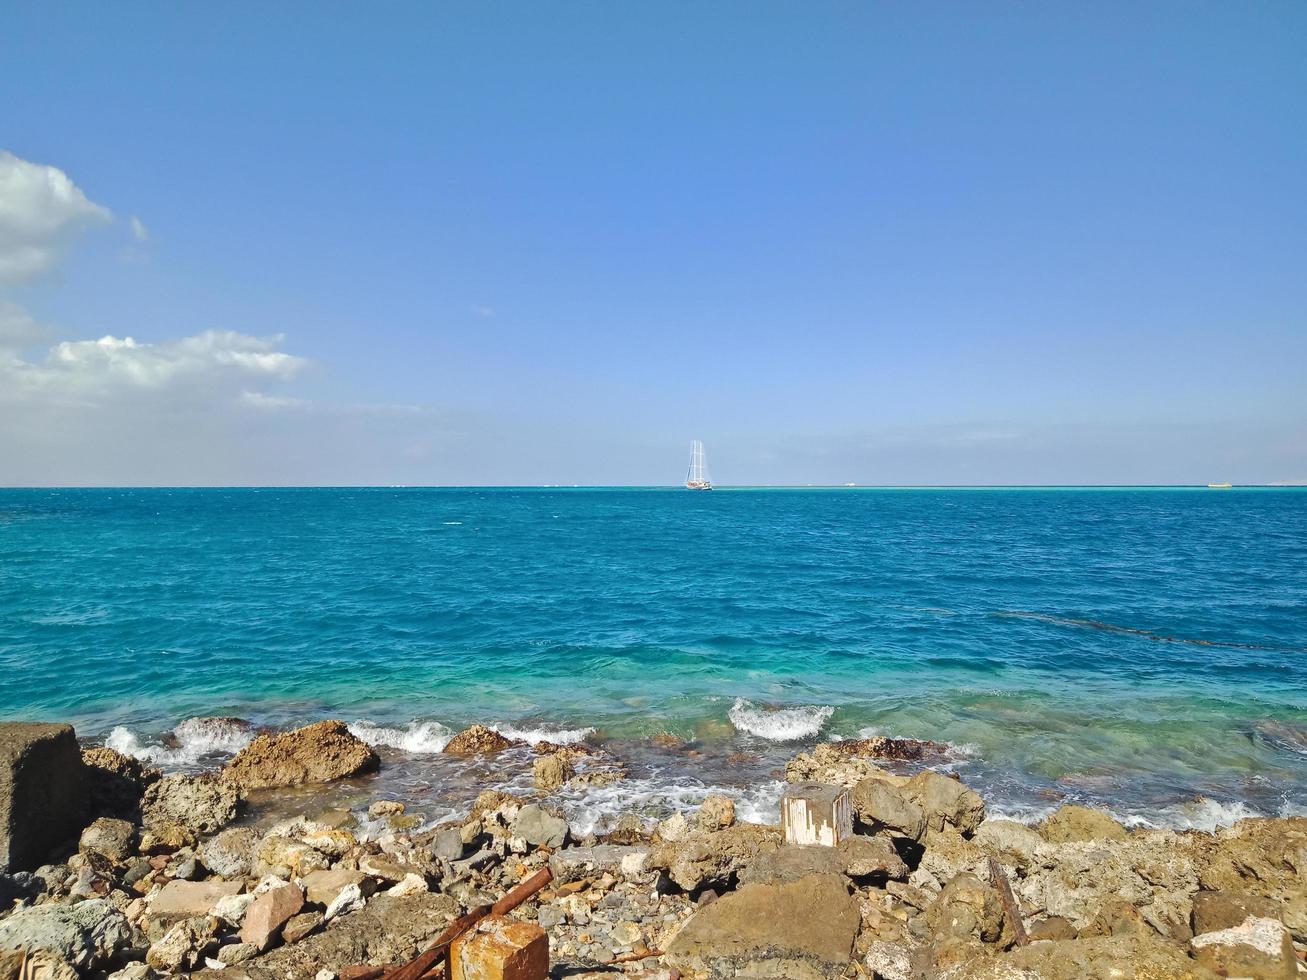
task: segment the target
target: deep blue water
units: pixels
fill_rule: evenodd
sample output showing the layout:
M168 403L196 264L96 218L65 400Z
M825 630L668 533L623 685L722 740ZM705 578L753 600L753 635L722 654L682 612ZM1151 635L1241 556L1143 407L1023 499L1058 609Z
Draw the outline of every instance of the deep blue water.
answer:
M753 777L811 741L869 730L950 741L960 748L959 769L1016 808L1069 798L1111 802L1124 812L1183 807L1196 796L1268 812L1307 804L1307 491L1288 489L645 490L525 489L177 490L0 490L0 717L72 720L83 736L104 738L118 725L145 744L191 715L233 714L276 725L334 716L368 724L399 756L438 744L444 730L477 720L523 729L598 729L596 736L637 740L664 731L760 759Z

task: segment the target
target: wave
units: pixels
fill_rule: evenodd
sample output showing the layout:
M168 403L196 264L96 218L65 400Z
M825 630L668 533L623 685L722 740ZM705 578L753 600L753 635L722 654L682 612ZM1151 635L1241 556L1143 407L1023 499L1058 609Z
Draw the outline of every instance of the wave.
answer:
M764 781L744 788L706 784L693 779L674 782L657 776L622 780L611 785L576 789L565 788L557 794L574 835L579 837L612 829L623 815L636 814L646 822L660 820L680 811L688 816L710 795L726 796L734 802L737 821L774 824L778 818L780 797L787 784L778 780Z
M444 749L455 733L449 728L437 721L413 721L403 728L378 726L366 720L360 720L347 725L352 734L374 747L380 746L389 747L416 754L439 753Z
M124 726L117 726L108 734L105 746L142 760L164 766L185 766L194 765L209 757L235 754L250 744L256 733L253 725L241 719L216 717L195 717L184 720L169 733L164 744L142 742L138 736Z
M518 727L512 724L495 722L488 725L506 738L534 744L540 742L547 742L559 745L569 745L578 743L596 732L595 727L587 727L568 729Z
M728 713L729 720L738 731L771 741L784 742L796 741L817 736L835 711L833 706L808 706L774 709L759 708L743 698L738 698Z

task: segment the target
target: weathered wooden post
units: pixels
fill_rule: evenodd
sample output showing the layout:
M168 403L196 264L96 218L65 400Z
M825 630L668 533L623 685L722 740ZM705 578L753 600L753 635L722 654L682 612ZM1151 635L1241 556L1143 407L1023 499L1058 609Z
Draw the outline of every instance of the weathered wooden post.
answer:
M803 846L813 845L832 847L853 835L852 806L849 790L845 787L809 782L790 784L781 798L781 826L786 843Z

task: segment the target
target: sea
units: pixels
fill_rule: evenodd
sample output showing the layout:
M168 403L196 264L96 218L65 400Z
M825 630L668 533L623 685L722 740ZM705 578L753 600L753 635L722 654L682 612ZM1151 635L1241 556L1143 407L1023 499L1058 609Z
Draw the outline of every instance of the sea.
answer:
M376 489L0 489L0 719L70 721L85 744L108 744L172 771L217 767L259 729L339 717L383 755L381 774L305 796L304 807L394 797L435 822L490 786L521 790L530 785L530 750L465 761L440 752L453 732L477 722L516 738L602 746L626 768L621 782L564 789L557 797L580 830L603 829L625 811L652 820L726 792L745 818L774 820L785 760L819 742L883 734L948 743L934 762L983 792L993 814L1034 821L1066 801L1107 807L1132 824L1212 828L1245 816L1307 813L1307 490L1291 488L947 488L935 489L380 488Z

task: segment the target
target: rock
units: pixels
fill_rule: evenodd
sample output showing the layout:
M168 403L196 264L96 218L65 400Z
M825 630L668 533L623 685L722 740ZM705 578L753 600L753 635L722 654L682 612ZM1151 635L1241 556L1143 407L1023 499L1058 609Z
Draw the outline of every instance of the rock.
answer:
M690 833L689 823L683 814L677 812L660 822L657 827L657 834L664 842L677 842L685 839Z
M0 914L7 910L13 902L21 900L25 901L34 899L47 889L45 882L40 878L30 872L17 872L11 875L0 873Z
M157 970L172 972L191 969L201 963L207 954L218 944L218 919L211 916L197 916L177 922L158 940L150 945L145 957L147 965Z
M955 940L977 939L981 942L1007 948L1014 944L1016 938L1005 919L1001 898L993 886L971 875L962 874L951 879L925 913L926 926L934 936Z
M328 905L325 911L325 920L329 921L335 918L364 908L367 902L367 898L360 884L352 884L344 887Z
M535 758L533 765L533 777L536 788L542 791L549 791L559 788L575 775L575 769L568 753L561 751Z
M900 943L881 941L872 941L868 945L863 962L873 976L881 980L913 980L913 972L911 952L909 948Z
M1297 962L1289 932L1278 919L1250 916L1239 925L1194 936L1190 943L1195 960L1222 976L1257 978L1261 980L1294 980L1298 975Z
M372 748L351 733L344 721L333 720L320 722L284 733L261 735L229 761L224 770L225 776L244 789L326 782L374 771L379 768L380 758Z
M1271 897L1281 901L1283 920L1299 943L1307 942L1307 818L1296 817L1285 819L1247 819L1217 831L1208 848L1193 852L1202 888L1211 891L1224 890Z
M358 841L354 834L345 829L315 828L302 835L301 841L326 856L334 860L339 860L352 851L357 845ZM392 819L403 819L399 817Z
M374 892L375 886L371 879L360 871L338 869L334 870L318 870L305 875L302 880L307 899L311 904L327 906L348 886L358 886L366 898Z
M780 823L782 833L787 843L802 846L816 845L833 846L852 835L852 806L848 789L841 785L827 785L810 782L802 782L788 785L783 792L780 804Z
M843 874L846 863L844 855L837 848L816 846L803 847L787 844L775 849L758 855L739 876L739 884L792 882L814 874L834 875Z
M240 930L240 941L252 944L262 952L268 949L285 924L303 908L304 894L297 885L288 884L281 887L271 889L256 898L247 911Z
M92 899L74 904L51 903L19 909L0 922L0 949L44 950L81 970L104 963L129 944L132 934L130 925L124 915L104 899Z
M492 729L478 724L456 734L446 745L443 752L455 755L468 755L498 752L515 745L523 744L509 739Z
M840 751L837 743L820 743L810 751L801 753L785 765L785 779L791 782L814 782L830 785L840 785L851 788L864 779L873 776L892 779L898 778L875 764L868 758L849 755Z
M421 870L413 865L397 861L384 855L367 855L359 859L359 870L384 882L395 884L411 874L421 874Z
M1120 896L1113 895L1108 897L1101 903L1095 916L1078 934L1082 937L1111 936L1144 936L1155 932L1144 919L1139 910L1132 902Z
M214 833L235 819L241 802L240 791L229 781L209 775L191 776L178 774L164 777L151 784L144 793L141 804L143 824L152 830L167 825L181 825L202 834Z
M548 859L556 886L566 884L605 873L616 875L626 875L625 867L628 858L648 855L648 849L629 845L604 844L584 847L569 847L556 851Z
M1049 941L1068 940L1077 938L1077 931L1067 918L1059 916L1046 916L1027 926L1026 930L1028 939L1032 942L1041 941Z
M408 873L402 879L387 891L387 895L398 897L426 892L430 890L426 878L416 873Z
M1029 827L1016 821L990 818L985 820L977 830L973 838L977 844L987 855L995 857L1003 864L1024 870L1040 862L1043 855L1049 852L1049 846L1041 836Z
M325 915L320 912L312 911L298 914L289 919L282 930L282 940L287 943L295 943L300 941L318 930L325 923Z
M549 972L549 940L543 929L537 924L498 916L482 920L475 928L454 940L450 950L450 980L545 980Z
M146 788L161 776L160 770L148 766L139 760L107 747L84 749L82 753L87 784L88 816L108 816L139 822L141 798Z
M1274 899L1240 892L1218 891L1214 892L1199 892L1192 897L1192 930L1195 936L1238 926L1250 917L1281 919L1280 903Z
M331 863L324 854L305 843L272 833L259 843L255 853L255 872L261 874L273 874L283 877L303 877L313 872L329 868Z
M403 802L392 800L379 800L370 804L368 808L368 815L374 819L399 815L405 812L406 807Z
M872 833L884 833L890 836L900 836L917 842L925 835L926 819L924 811L907 797L902 789L875 777L861 780L852 791L852 805L858 821Z
M244 883L240 881L196 881L173 880L166 883L149 901L150 911L156 916L173 918L203 916L213 913L216 905L223 899L236 895L244 889Z
M734 802L730 798L719 795L709 795L704 800L696 816L696 824L700 830L711 832L721 830L732 826L736 819Z
M77 835L82 826L87 801L85 768L73 728L67 725L17 722L0 723L0 872L31 870L41 865L54 848Z
M925 812L928 832L956 831L968 836L974 833L984 819L985 807L982 798L972 789L959 781L929 770L922 770L902 785L906 795Z
M1100 810L1069 804L1061 807L1040 824L1039 831L1046 840L1053 843L1100 840L1120 840L1128 837L1124 826L1108 813Z
M568 834L568 825L564 819L552 815L534 803L520 808L512 823L513 835L524 839L529 844L557 849L565 844Z
M217 960L225 966L232 966L252 959L259 954L260 950L251 943L238 942L221 946L218 951Z
M948 980L1089 980L1093 978L1112 978L1116 980L1217 980L1216 974L1187 957L1182 950L1155 937L1108 937L1033 943L996 956L979 958L948 971Z
M677 968L708 972L716 976L771 976L802 980L840 976L848 965L861 919L857 905L840 875L811 875L792 882L743 884L738 890L699 908L667 947L664 963Z
M871 878L882 880L907 880L909 869L891 843L886 839L855 835L839 843L837 848L843 865L843 871L847 876L857 879Z
M257 897L249 892L222 897L212 907L210 912L225 924L238 929L249 907Z
M131 855L137 840L137 833L135 825L126 820L100 816L82 831L78 850L98 853L115 863L121 863Z
M140 853L148 855L160 855L173 853L183 848L195 846L198 842L198 834L194 829L177 823L165 823L146 829L141 832L138 848Z
M79 974L75 968L58 957L45 951L26 953L19 951L0 952L0 980L79 980Z
M728 885L733 882L761 855L780 848L781 836L776 828L753 824L741 823L722 831L659 845L650 851L647 868L666 871L673 882L686 891L697 891L705 886Z
M254 830L245 827L227 828L200 845L199 856L205 867L215 874L230 879L249 877L253 874L256 849L260 839Z
M463 857L467 846L463 841L460 829L456 827L451 827L437 832L430 837L429 849L434 857L450 861L458 860Z
M148 980L153 973L144 962L136 961L125 965L122 969L108 975L107 980Z

